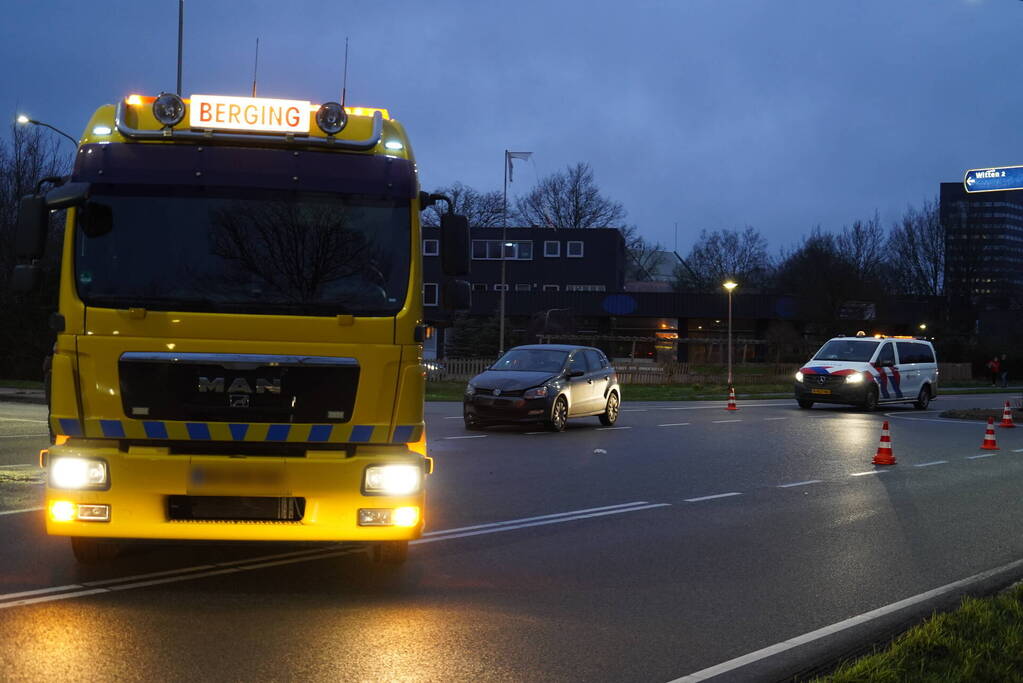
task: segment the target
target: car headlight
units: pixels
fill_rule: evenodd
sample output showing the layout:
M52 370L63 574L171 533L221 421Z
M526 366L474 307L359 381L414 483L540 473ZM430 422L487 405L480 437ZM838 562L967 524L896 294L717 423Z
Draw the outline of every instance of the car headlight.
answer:
M548 388L545 384L545 386L536 387L526 390L523 396L526 399L532 399L543 398L548 395Z
M863 380L863 375L858 372L851 374L846 376L846 383L861 383Z
M418 465L406 464L388 464L368 467L365 471L363 488L365 494L386 495L407 495L415 493L420 489L422 478L422 467Z
M467 396L471 396L475 394L475 387L473 384L469 383L466 388L465 393Z
M803 382L804 376L802 372L798 370L795 374L795 380L798 382Z
M50 463L50 485L55 488L64 489L80 489L103 488L108 485L108 475L107 466L105 461L75 457L57 457Z

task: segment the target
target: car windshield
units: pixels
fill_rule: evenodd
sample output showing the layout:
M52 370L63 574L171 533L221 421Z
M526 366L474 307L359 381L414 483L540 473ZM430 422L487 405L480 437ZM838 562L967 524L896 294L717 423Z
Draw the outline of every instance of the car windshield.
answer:
M869 361L880 342L872 340L831 340L822 347L812 359L816 361L822 360L841 361L858 361L862 362Z
M79 294L88 305L122 308L135 307L164 310L313 315L393 315L404 306L409 278L410 218L408 202L325 193L162 186L122 186L96 190L84 214L106 216L104 227L88 236L80 223L75 240L75 276Z
M500 371L517 371L558 372L563 368L568 354L564 351L548 349L512 349L499 359L490 369Z

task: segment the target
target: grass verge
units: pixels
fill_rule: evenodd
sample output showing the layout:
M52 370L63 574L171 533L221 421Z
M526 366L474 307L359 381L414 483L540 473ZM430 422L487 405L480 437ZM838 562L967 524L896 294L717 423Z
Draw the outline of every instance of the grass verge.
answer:
M0 380L0 388L31 389L36 389L43 390L44 386L43 382L26 380Z
M989 598L965 598L958 610L934 616L893 640L885 649L843 665L830 675L814 680L831 683L843 683L855 681L1023 681L1023 586L1018 586Z

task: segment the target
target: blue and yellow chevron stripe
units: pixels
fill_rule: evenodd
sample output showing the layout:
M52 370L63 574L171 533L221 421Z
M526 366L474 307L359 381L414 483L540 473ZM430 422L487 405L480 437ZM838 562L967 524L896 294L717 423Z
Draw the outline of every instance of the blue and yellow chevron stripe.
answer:
M398 425L389 439L388 424L283 424L204 422L185 422L150 420L91 419L82 421L76 419L53 417L51 421L55 434L73 437L146 439L155 440L266 442L308 443L409 443L417 441L422 434L423 424Z

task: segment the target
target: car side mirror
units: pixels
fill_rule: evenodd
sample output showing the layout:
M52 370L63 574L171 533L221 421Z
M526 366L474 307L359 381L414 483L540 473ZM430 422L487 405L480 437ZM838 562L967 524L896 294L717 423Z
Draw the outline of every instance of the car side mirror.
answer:
M11 280L11 288L13 292L24 293L35 291L40 287L42 270L38 264L19 264L14 267Z
M895 364L894 360L887 359L879 362L879 366L882 367L893 367Z
M22 259L40 259L43 255L47 234L49 210L45 196L39 195L25 195L20 200L14 244L16 257Z
M570 378L569 379L578 377L582 376L586 373L581 370L570 370L565 373L566 378Z
M468 312L471 307L471 287L468 281L448 279L444 282L441 301L442 309L448 313L463 312Z

